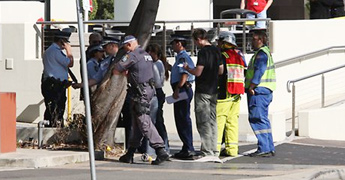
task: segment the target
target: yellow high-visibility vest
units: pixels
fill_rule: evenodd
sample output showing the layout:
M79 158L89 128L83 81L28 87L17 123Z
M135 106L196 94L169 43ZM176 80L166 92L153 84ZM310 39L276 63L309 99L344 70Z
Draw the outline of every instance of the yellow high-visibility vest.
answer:
M265 87L273 91L276 89L276 81L275 66L269 49L267 46L263 46L254 54L249 63L249 65L247 69L245 83L245 87L247 90L250 86L251 81L254 75L254 66L257 54L258 54L258 52L262 51L267 54L268 59L267 63L267 67L265 72L261 78L260 83L257 87Z

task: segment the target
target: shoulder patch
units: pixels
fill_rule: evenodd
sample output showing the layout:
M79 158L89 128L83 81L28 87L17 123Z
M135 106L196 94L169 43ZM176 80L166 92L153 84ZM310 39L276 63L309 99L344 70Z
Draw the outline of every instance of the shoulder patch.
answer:
M127 61L127 60L129 57L129 55L127 54L125 55L121 58L121 62L122 60L123 62Z

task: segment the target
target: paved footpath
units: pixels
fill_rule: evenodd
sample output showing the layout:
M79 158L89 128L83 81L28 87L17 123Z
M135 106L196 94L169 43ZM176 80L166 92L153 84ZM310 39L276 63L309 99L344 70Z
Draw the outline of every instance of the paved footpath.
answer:
M309 139L297 139L291 142L279 143L276 147L276 156L269 158L254 158L241 155L235 158L222 159L224 163L180 161L174 160L170 161L158 166L153 166L140 160L140 154L136 155L135 160L135 164L127 164L118 162L117 158L108 159L104 161L96 161L96 175L99 180L117 179L122 180L180 180L184 179L211 180L247 179L264 180L305 180L311 180L324 179L331 180L345 179L345 142L341 141L325 141ZM54 180L67 179L80 180L91 179L88 159L88 153L84 152L59 151L37 150L28 150L18 149L17 153L0 154L0 180L8 180L12 179L21 180L32 180L43 179ZM242 144L239 149L240 153L244 153L249 152L256 147L252 144ZM176 152L181 146L175 144L171 149ZM26 164L23 162L33 162Z

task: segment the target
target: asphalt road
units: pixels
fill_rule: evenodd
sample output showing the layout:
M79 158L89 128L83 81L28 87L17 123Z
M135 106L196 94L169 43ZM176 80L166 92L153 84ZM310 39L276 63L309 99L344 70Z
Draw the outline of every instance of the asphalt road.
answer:
M345 143L340 141L323 141L307 139L284 143L276 146L276 156L267 158L240 156L236 158L230 159L224 163L217 163L209 162L205 163L195 162L183 162L173 160L158 166L154 166L140 160L140 154L135 157L135 164L126 164L118 162L116 158L105 160L107 161L96 161L96 175L98 180L163 180L180 180L184 179L193 180L201 180L258 179L317 179L321 177L324 179L345 179L344 173L345 165ZM84 163L72 164L56 167L51 167L35 169L0 170L0 180L35 180L39 179L58 180L80 180L91 179L89 168L89 163ZM241 145L239 149L240 153L255 149L256 145ZM180 147L174 147L173 151L177 151ZM329 178L332 172L332 178Z

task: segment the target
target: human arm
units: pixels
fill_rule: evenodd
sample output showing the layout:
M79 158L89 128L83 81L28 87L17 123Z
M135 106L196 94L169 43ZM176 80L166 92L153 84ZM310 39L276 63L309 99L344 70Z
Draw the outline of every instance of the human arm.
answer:
M267 64L268 58L267 54L262 51L260 51L257 55L255 60L254 67L254 75L251 81L251 82L250 86L248 90L250 94L254 95L255 93L254 89L256 88L259 83L260 85L261 79L261 78L265 72L267 68Z
M224 68L226 59L224 55L221 55L220 57L219 64L218 75L222 75L224 72Z
M245 7L245 0L241 0L240 7L240 9L244 9Z
M126 57L121 58L125 60L122 60L117 63L116 64L113 70L113 74L116 75L122 74L126 74L126 72L130 67L136 63L137 63L136 57L135 59L132 54L129 54L125 55Z
M271 5L273 2L273 0L267 0L267 3L264 9L264 11L268 10Z
M91 87L97 84L97 81L93 79L89 79L88 82L89 87ZM72 84L72 86L74 89L78 89L83 87L83 83L74 83L76 84Z
M183 65L184 69L186 69L186 71L193 75L197 76L198 77L201 75L204 68L205 67L201 65L197 65L194 69L189 68L188 64L186 63L184 64Z
M74 63L74 59L72 54L71 45L68 43L64 42L63 45L66 51L66 55L68 59L69 58L70 60L70 64L69 62L68 67L73 67Z
M173 93L173 97L174 99L178 99L179 97L179 92L180 88L182 88L186 82L188 77L188 74L184 73L181 75L181 78L179 82L175 88Z

